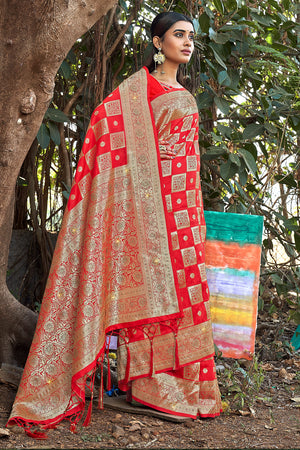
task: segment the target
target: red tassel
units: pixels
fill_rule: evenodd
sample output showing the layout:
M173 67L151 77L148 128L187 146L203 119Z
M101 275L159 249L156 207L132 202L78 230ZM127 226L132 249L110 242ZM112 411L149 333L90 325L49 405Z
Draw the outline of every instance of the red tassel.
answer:
M131 360L130 353L129 344L127 344L127 362L125 376L124 384L127 384L129 380L130 372L130 358Z
M57 429L57 425L47 425L47 429Z
M103 390L104 392L103 385L103 360L100 365L101 365L100 385L99 390L98 408L99 409L104 409L103 398Z
M153 339L150 339L150 347L151 345L150 352L150 377L153 378L154 372L154 360L153 343Z
M92 393L90 402L87 414L85 420L83 424L84 427L86 427L90 424L92 411L93 401L93 393Z
M175 341L175 353L174 362L174 366L173 370L175 370L179 369L179 355L178 348L177 333L174 333Z
M90 402L88 410L83 426L86 427L89 425L91 418L93 402L93 396L95 377L96 373L96 369L94 369L92 374L90 378L90 382L88 387L91 393L91 395ZM85 383L87 384L87 382Z
M37 439L43 440L48 438L47 434L43 432L38 431L34 431L26 430L25 431L27 435L28 436Z
M77 434L77 429L76 422L75 424L74 422L70 424L70 431L75 434Z

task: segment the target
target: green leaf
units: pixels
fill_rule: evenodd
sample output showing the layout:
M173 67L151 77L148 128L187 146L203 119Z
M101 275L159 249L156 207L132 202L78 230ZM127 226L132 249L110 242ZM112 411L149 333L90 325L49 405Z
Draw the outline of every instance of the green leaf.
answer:
M230 103L225 100L224 98L216 97L214 99L215 104L220 111L224 114L226 115L229 113L230 109Z
M295 231L294 234L294 239L297 252L300 253L300 233L299 231Z
M230 37L229 34L225 33L218 33L213 30L214 29L210 27L209 31L209 35L210 39L219 44L224 44L228 41Z
M225 4L226 4L228 10L233 10L233 12L236 8L237 10L237 1L235 0L226 0Z
M213 146L209 148L201 157L202 160L213 160L218 158L222 156L226 153L226 150L221 147Z
M276 134L277 132L277 128L275 126L268 122L267 121L264 125L264 127L268 132L272 134Z
M209 32L210 24L210 20L209 16L205 13L204 13L200 15L199 20L199 24L202 32L206 34Z
M228 86L236 91L234 92L240 94L240 82L241 80L239 71L234 69L230 69L229 72L228 80L225 80L224 82L224 86Z
M76 56L73 50L74 49L70 49L70 50L67 55L66 58L70 63L71 61L71 64L76 64Z
M48 125L50 133L50 137L55 144L55 145L59 146L61 141L60 136L59 130L57 124L50 121L49 120Z
M286 219L283 215L275 211L273 213L276 218L280 221L283 221L283 223Z
M244 27L246 26L250 28L251 29L262 31L263 31L263 29L256 21L246 20L245 21L243 18L242 23ZM223 30L223 27L222 28Z
M199 22L196 18L194 19L193 20L193 24L196 35L198 32L200 27Z
M269 157L269 154L267 149L265 143L261 141L259 141L259 144L258 142L260 148L266 159L270 158Z
M257 146L251 142L248 142L244 144L243 148L244 148L251 153L255 160L257 160Z
M233 130L232 128L224 125L220 123L217 126L218 131L225 137L229 139L231 138L231 133L232 135Z
M283 4L285 10L289 10L290 6L290 0L282 0L282 4Z
M282 184L286 185L292 188L297 188L297 184L292 173L287 174L289 175L278 174L274 176L275 180Z
M253 79L255 80L262 81L262 79L261 75L260 75L256 73L252 70L251 69L243 68L244 73L246 74L249 79Z
M128 12L128 8L127 4L125 0L119 0L120 5L127 14Z
M251 15L254 21L256 21L261 24L265 26L268 26L273 25L273 21L271 17L272 16L262 15L258 14L252 11L251 10Z
M249 50L249 45L247 41L243 41L241 42L237 42L236 45L237 51L239 52L241 56L246 56L248 54Z
M48 127L43 123L42 123L37 135L37 139L40 146L44 149L46 149L48 146L50 142L50 138L49 131Z
M259 135L263 134L264 129L264 125L255 123L252 123L245 128L243 132L243 139L248 140L246 139L251 139Z
M244 168L240 173L239 171L239 176L240 184L243 186L247 183L248 177L247 171Z
M242 198L243 196L244 200L248 201L249 200L246 194L245 193L245 192L241 185L235 180L235 184L238 189L239 192Z
M53 120L51 121L55 122L62 123L70 121L68 117L63 112L58 109L54 108L48 108L47 112L46 110L45 119Z
M297 66L291 58L283 53L277 50L271 46L262 45L252 44L252 48L258 50L263 53L271 54L279 61L283 61L287 66L293 70L298 70ZM259 61L264 65L265 65L265 61ZM256 64L260 63L256 60ZM268 63L271 64L271 62Z
M208 58L204 58L204 60L207 65L212 68L213 72L216 72L216 74L219 70L219 66L216 65L211 62Z
M214 142L221 142L223 141L223 137L219 135L218 135L212 131L211 134L211 136Z
M242 155L245 162L249 170L256 176L257 171L257 167L256 162L252 154L248 151L244 149L238 149L239 153Z
M257 95L260 100L260 101L262 105L265 110L268 110L271 104L268 97L267 97L263 95L259 96L260 95ZM265 123L265 128L267 128L266 125Z
M270 277L271 277L272 281L276 284L282 285L283 284L283 280L281 279L277 273L272 273Z
M217 50L212 49L214 54L214 56L217 62L226 70L227 70L227 67L225 63L222 59L220 55L215 51Z
M229 158L227 162L220 165L220 173L222 178L226 180L228 180L230 178L231 170L231 162Z
M225 71L220 71L218 75L218 81L220 85L230 86L229 85L231 84L231 80L229 76L227 71L223 70Z
M268 0L269 4L271 4L277 11L281 13L282 11L282 10L280 6L277 2L278 0L277 1L273 0Z
M235 153L230 153L229 156L229 160L230 158L231 162L235 164L239 167L241 166L241 162L239 156Z
M271 88L269 91L269 95L274 99L276 99L293 98L294 94L292 94L288 92L284 89L280 87L275 87L277 88Z
M281 52L285 52L290 49L292 52L292 48L291 48L286 45L280 44L282 43L275 42L270 46L276 50Z
M294 28L295 26L295 22L294 22L290 20L286 21L282 26L282 28L285 30L291 29L289 28Z
M224 12L224 5L222 0L213 0L213 2L218 12L222 14L223 16Z
M203 92L196 97L197 104L199 109L204 109L212 105L213 103L213 97L206 91L204 92Z
M64 190L65 191L62 191L63 196L68 200L70 195L70 193L69 192Z
M67 80L71 78L72 72L70 65L68 64L66 60L64 60L61 65L58 71L62 77L63 77Z
M297 220L296 219L296 218L287 219L285 218L284 222L284 226L290 231L299 232L299 225Z

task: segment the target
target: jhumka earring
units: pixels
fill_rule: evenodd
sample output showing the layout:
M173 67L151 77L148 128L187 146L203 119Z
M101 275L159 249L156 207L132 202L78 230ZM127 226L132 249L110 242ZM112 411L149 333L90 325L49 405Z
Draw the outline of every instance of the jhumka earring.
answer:
M158 53L155 53L153 57L155 64L155 68L154 72L157 73L157 70L156 65L158 64L160 65L164 63L165 59L165 55L161 52L161 48L159 46L158 51ZM162 67L161 73L163 74L165 73Z

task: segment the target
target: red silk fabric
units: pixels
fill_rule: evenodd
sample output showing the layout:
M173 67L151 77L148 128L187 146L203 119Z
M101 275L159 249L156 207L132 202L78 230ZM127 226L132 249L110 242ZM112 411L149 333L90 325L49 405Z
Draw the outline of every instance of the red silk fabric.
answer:
M133 384L162 374L175 370L171 375L184 380L193 379L191 386L199 385L201 364L213 354L213 346L204 258L205 228L199 178L199 152L197 146L197 109L193 98L186 90L163 92L146 69L142 69L119 86L93 113L78 165L53 260L34 338L8 424L19 424L28 430L34 425L49 429L66 417L74 424L82 417L85 404L85 386L93 387L93 379L96 367L103 362L107 334L115 332L120 334L120 385L127 389L132 383L133 395L145 388ZM160 160L158 140L168 138L178 153L171 163ZM215 373L211 375L214 393L214 405L206 409L205 415L216 415L220 411ZM193 403L193 413L183 407L183 415L198 415L198 407ZM196 363L197 369L187 368L191 363Z

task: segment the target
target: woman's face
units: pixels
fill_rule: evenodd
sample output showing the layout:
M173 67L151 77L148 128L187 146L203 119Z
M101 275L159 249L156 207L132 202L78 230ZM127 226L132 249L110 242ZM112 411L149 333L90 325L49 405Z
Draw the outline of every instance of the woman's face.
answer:
M177 64L188 63L190 59L194 49L194 30L193 26L190 22L182 21L177 21L173 26L168 29L162 38L154 37L153 42L156 47L161 47L163 53L168 61Z

